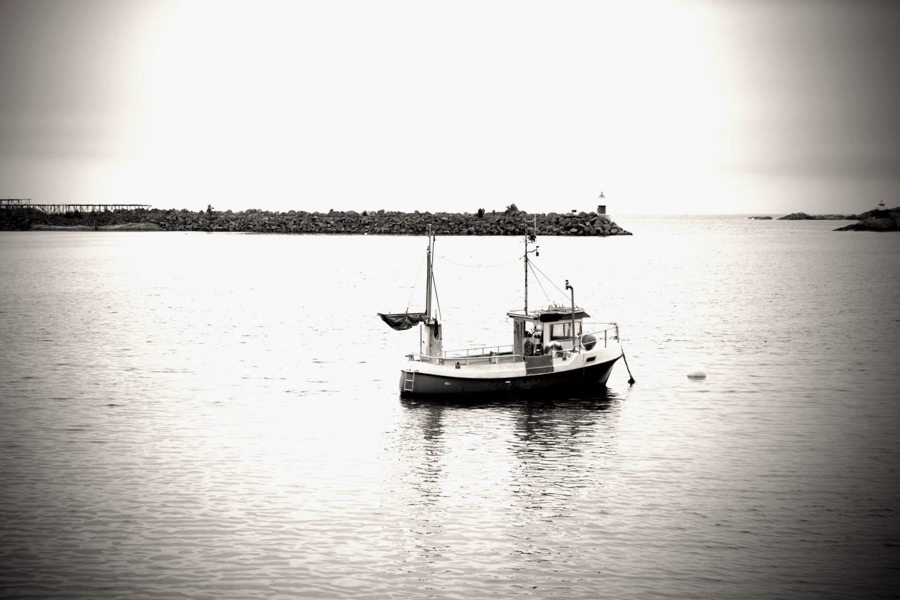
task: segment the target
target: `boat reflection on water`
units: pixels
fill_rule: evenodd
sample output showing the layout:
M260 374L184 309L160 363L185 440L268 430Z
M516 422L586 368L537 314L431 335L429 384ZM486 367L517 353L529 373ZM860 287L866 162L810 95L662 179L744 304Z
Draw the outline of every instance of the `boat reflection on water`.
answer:
M409 397L401 395L400 402L407 409L435 407L446 408L497 408L524 409L529 407L533 410L555 408L563 410L581 409L591 411L600 411L608 409L610 405L619 401L621 397L616 392L604 387L587 390L576 390L557 394L544 392L540 394L528 393L515 393L475 396L464 394L454 395Z
M464 466L472 467L471 462L489 462L495 475L511 475L524 464L542 462L541 469L561 467L573 474L581 465L589 470L595 465L590 464L580 465L569 459L577 455L590 455L606 451L616 436L616 423L622 398L610 389L600 389L584 395L514 395L491 397L453 396L400 398L405 415L402 426L405 449L415 449L421 460L419 464L424 482L433 482L438 471L453 466L453 459L458 457L461 473ZM497 472L500 465L507 466L506 473ZM563 460L564 464L553 464L553 460Z
M621 397L606 387L584 394L550 395L516 394L488 397L478 396L401 397L400 401L408 419L406 424L407 434L415 434L433 455L442 451L447 437L465 437L467 446L479 446L479 440L470 436L483 435L485 439L480 440L487 448L491 446L491 440L507 439L509 448L518 449L519 445L546 445L556 453L567 449L577 451L579 445L587 441L586 436L604 435L615 434L613 425Z
M559 545L557 536L574 538L583 534L576 523L591 522L613 501L610 485L617 460L618 426L623 398L608 390L583 396L502 397L478 400L401 398L402 413L394 460L406 467L400 474L397 499L404 505L409 537L401 543L410 561L421 561L438 567L470 539L503 540L503 552L481 557L475 548L469 559L483 562L499 572L540 572L555 560L578 564L578 555L563 556L576 546Z

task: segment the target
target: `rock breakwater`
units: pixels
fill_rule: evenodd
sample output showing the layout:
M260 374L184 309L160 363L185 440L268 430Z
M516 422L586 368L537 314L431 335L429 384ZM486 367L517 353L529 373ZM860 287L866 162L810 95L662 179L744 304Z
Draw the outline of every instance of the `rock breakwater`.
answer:
M301 211L273 212L254 209L240 212L207 210L199 212L151 209L110 211L95 213L44 214L33 210L22 211L0 210L0 229L48 229L52 228L105 229L124 229L123 224L147 230L267 233L374 235L423 235L430 224L438 235L523 235L533 222L541 235L578 236L600 236L631 235L606 216L592 212L531 214L524 211L461 213L400 212L380 210L376 212L332 211L326 213Z

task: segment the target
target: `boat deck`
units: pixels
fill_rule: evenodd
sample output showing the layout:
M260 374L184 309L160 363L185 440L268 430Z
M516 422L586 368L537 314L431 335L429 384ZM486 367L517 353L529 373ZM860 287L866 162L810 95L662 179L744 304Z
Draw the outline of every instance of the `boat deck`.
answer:
M456 366L522 363L525 359L525 354L516 353L512 344L504 346L482 346L459 350L444 351L440 356L431 356L419 353L413 353L406 356L411 361L439 365L450 364ZM590 350L596 346L606 348L613 344L618 344L619 338L618 325L614 323L592 324L598 328L581 335L579 339L578 350L573 351L573 343L571 339L561 340L566 345L554 344L552 351L545 354L551 355L555 358L562 358L586 350Z

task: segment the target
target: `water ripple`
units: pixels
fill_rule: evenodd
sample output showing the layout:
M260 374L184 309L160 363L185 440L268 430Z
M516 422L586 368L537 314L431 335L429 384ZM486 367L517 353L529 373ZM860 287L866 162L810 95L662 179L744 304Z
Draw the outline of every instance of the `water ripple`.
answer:
M17 237L0 232L0 339L0 565L0 596L8 598L598 598L892 597L900 587L896 422L898 316L890 274L900 269L896 241L882 236L831 237L813 227L786 233L761 222L714 223L698 218L627 240L547 239L547 272L593 268L581 258L607 253L603 279L579 287L621 323L637 385L628 387L626 371L615 368L608 392L589 397L500 398L478 403L398 400L396 359L415 346L418 338L383 330L374 317L409 274L401 266L420 245L416 239L177 235L142 236L40 232ZM441 304L471 326L445 332L462 342L505 327L506 289L517 289L517 279L446 268ZM509 239L445 239L446 252L504 255ZM351 292L333 295L310 289L336 275L354 282ZM700 356L710 376L702 383L686 379L686 369ZM475 289L488 290L478 307L465 296ZM330 256L332 261L291 261L289 256ZM343 259L347 243L360 246L353 260Z

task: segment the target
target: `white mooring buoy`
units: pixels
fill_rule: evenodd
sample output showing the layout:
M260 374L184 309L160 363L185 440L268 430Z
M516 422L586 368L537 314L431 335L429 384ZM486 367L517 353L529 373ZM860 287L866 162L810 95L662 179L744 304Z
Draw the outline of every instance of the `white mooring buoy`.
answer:
M706 379L706 372L702 366L697 365L694 366L688 371L687 376L690 379Z

